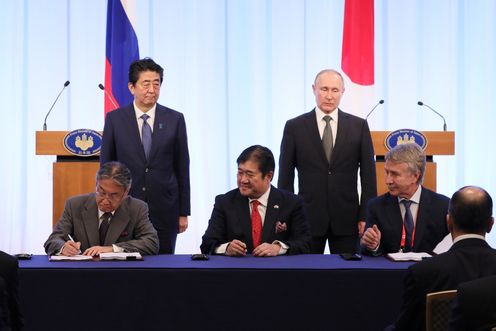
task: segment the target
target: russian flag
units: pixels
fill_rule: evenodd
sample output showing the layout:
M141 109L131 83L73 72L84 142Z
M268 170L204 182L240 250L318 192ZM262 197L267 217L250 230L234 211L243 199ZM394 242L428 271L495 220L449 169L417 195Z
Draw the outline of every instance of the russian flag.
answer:
M125 0L108 0L107 17L106 46L105 81L105 89L106 89L104 106L105 114L116 108L114 104L118 107L131 103L133 101L133 97L128 88L128 73L130 64L139 58L139 51L137 35L134 28L135 24L135 1Z
M345 85L345 93L347 97L343 98L344 109L356 115L364 117L376 103L374 91L374 0L345 0L343 36L342 55L342 61L341 66L344 73Z

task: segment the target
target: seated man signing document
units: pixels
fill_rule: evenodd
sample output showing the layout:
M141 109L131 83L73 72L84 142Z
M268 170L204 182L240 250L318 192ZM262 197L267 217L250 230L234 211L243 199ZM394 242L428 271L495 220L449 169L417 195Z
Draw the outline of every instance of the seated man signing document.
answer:
M242 256L248 254L256 256L275 256L285 254L294 254L309 253L311 240L309 225L304 211L302 199L292 193L277 189L270 184L273 177L275 166L274 156L268 148L258 145L246 148L237 159L238 168L237 177L238 188L216 197L213 211L206 231L202 239L201 249L202 253L210 253L223 254L231 256Z
M73 197L67 200L62 216L57 223L53 232L44 245L47 255L60 255L73 256L79 254L93 256L108 252L138 252L143 255L157 254L159 247L157 233L148 217L148 205L144 202L127 195L131 184L131 174L129 170L124 164L117 162L108 162L101 166L96 177L96 192Z

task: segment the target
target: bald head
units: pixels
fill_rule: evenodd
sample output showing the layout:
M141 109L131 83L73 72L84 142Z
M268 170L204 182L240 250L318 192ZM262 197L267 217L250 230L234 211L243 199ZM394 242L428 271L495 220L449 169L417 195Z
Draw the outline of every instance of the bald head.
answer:
M326 75L335 75L339 77L341 81L344 90L344 80L340 72L337 71L333 69L323 69L317 74L314 81L314 85L315 85L321 76L325 74Z
M474 186L465 186L454 193L450 201L449 208L449 216L454 230L463 233L472 233L484 235L490 231L493 223L492 212L493 204L491 196L482 188Z

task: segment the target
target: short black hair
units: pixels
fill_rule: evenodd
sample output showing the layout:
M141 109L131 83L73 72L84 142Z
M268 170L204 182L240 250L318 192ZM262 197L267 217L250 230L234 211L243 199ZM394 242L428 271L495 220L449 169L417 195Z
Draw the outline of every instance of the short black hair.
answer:
M131 172L126 165L120 162L114 161L110 161L112 162L107 162L102 165L98 171L96 176L97 186L101 179L107 179L112 180L120 186L124 188L125 190L129 190L131 186L132 180Z
M153 59L147 57L147 58L136 60L132 62L129 68L129 82L134 86L138 80L140 73L148 71L157 72L160 76L160 82L162 85L163 79L163 75L164 69L160 65L153 61Z
M259 145L254 145L247 148L241 153L237 159L238 166L242 163L244 163L250 160L257 162L259 170L262 174L263 179L270 172L274 173L275 167L275 160L273 154L269 148Z
M465 186L454 193L450 201L448 211L456 228L461 231L467 233L485 234L490 227L492 216L492 212L493 204L492 199L488 192L479 187L473 186Z

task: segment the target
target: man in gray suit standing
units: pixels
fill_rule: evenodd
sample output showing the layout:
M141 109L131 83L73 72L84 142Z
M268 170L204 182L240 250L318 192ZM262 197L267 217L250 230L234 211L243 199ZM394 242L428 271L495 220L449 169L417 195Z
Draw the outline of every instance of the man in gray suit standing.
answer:
M365 227L365 207L369 199L377 196L374 154L368 123L363 119L344 112L338 108L345 89L343 79L340 73L334 70L326 69L318 73L312 86L317 106L311 111L288 121L284 129L280 154L278 188L294 192L295 168L298 173L299 195L303 197L310 224L312 236L312 253L323 253L328 239L331 253L351 253L357 250L358 236L362 234ZM358 170L360 175L361 185L361 198L357 192Z
M96 192L70 198L66 202L62 217L57 223L53 232L44 245L47 255L61 255L72 256L82 252L83 255L95 256L105 252L138 252L144 255L157 254L159 249L158 236L148 216L148 207L146 203L128 195L132 180L130 171L125 165L119 162L108 162L101 166L96 177Z

